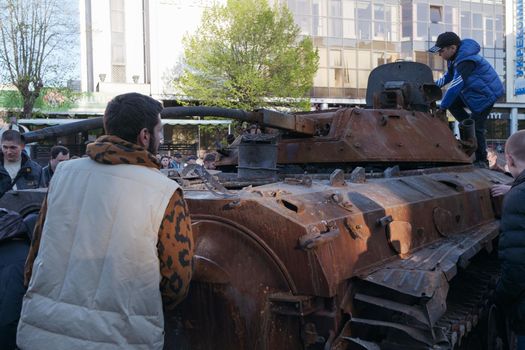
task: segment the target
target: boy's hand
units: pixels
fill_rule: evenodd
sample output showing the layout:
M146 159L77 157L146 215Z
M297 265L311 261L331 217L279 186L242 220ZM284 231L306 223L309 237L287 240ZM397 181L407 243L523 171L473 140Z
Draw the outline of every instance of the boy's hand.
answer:
M493 197L505 195L510 189L511 187L510 185L498 184L492 187L490 191Z

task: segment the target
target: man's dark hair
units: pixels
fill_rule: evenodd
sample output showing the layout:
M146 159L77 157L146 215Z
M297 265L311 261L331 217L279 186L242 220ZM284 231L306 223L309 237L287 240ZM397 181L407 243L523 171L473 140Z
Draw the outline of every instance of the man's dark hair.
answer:
M59 154L68 155L69 153L69 149L65 147L60 145L55 145L57 146L53 146L50 151L51 155L51 159L56 159Z
M106 134L117 136L129 142L133 143L137 143L137 137L142 129L145 128L152 134L158 122L158 116L162 109L162 104L151 97L136 93L128 93L117 96L110 101L107 106L104 115L104 127Z
M14 130L7 130L3 132L0 142L9 141L15 142L19 145L21 145L25 144L25 140L23 136L18 131Z

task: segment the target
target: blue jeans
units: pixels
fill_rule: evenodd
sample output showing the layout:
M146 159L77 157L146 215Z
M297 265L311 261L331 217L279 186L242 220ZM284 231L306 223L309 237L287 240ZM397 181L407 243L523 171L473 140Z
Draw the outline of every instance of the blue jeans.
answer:
M472 112L470 115L465 109L466 105L460 97L457 97L455 101L450 105L449 110L454 117L460 122L466 119L471 118L475 121L475 133L477 140L477 149L475 153L476 161L487 162L487 157L485 135L485 122L488 116L491 111L493 106L490 106L481 112L477 113Z

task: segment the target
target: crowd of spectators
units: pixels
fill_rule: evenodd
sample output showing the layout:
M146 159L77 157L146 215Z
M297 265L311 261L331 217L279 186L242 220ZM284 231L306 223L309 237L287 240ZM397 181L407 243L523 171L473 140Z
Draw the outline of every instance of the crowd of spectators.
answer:
M161 164L161 169L173 169L179 172L183 170L187 165L196 164L203 165L204 168L210 170L215 170L216 154L214 153L210 153L206 154L203 158L200 158L195 155L189 155L184 159L181 153L177 152L170 155L165 155L157 154L157 158Z

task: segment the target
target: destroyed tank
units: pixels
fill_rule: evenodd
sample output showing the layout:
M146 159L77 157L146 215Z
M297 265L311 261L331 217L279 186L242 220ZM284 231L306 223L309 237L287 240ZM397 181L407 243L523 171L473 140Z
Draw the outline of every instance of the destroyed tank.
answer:
M499 230L498 214L501 202L490 197L491 185L510 182L509 176L491 170L473 167L470 155L475 148L473 125L465 125L463 141L455 139L446 121L435 115L435 102L441 95L427 66L410 62L397 62L378 67L370 74L366 108L351 108L303 113L284 113L266 110L251 112L213 108L172 107L164 109L163 116L198 115L219 115L256 124L263 134L243 135L231 148L220 151L225 156L217 163L224 169L238 169L238 173L210 176L203 168L193 167L193 174L201 177L206 189L187 188L184 194L190 210L195 242L194 274L188 296L174 312L166 313L167 349L369 349L502 349L509 346L511 339L491 302L491 294L499 273L495 251ZM42 190L10 192L0 200L0 205L26 213L36 210L43 197ZM60 127L44 132L33 132L26 135L29 141L62 133Z

